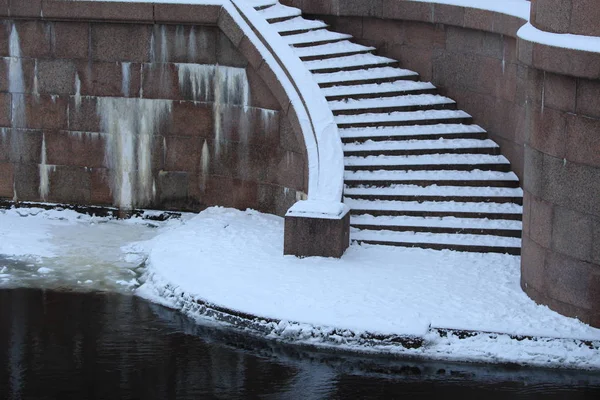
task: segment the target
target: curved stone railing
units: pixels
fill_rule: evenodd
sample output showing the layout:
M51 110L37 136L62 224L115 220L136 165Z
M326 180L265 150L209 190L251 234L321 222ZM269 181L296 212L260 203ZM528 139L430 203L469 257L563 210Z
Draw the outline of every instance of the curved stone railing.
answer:
M308 200L299 202L290 209L288 215L322 218L338 218L346 211L341 201L343 186L343 153L341 141L333 115L320 89L306 68L280 36L245 0L230 0L232 4L264 48L269 50L269 55L263 54L265 60L275 64L270 66L283 83L290 99L291 105L295 109L298 122L304 135L309 165L309 177Z

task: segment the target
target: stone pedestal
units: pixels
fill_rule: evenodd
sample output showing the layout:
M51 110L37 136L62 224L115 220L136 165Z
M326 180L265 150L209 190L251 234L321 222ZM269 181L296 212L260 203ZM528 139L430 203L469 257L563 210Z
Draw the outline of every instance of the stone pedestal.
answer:
M348 209L344 209L338 216L332 217L320 218L313 215L309 216L297 216L288 214L285 218L284 251L284 255L294 255L300 257L306 257L315 256L340 258L349 246L350 213Z

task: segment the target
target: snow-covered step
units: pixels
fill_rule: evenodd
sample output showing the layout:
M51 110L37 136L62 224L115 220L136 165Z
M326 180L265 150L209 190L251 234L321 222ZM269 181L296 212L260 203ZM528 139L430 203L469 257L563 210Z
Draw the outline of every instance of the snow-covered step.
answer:
M327 28L328 25L325 22L316 20L308 20L301 17L297 17L282 22L272 23L271 26L281 35L290 35L302 33L310 31L322 29Z
M413 201L443 201L476 202L510 203L522 204L522 199L523 193L521 188L490 187L446 186L440 186L434 185L422 187L424 186L405 184L396 184L385 187L374 187L370 186L348 187L344 188L344 196L355 199L376 200Z
M378 67L351 71L342 71L327 73L320 73L312 76L321 88L334 86L367 84L388 82L400 80L414 80L418 79L418 74L414 71L393 67Z
M521 220L522 216L522 206L514 203L459 202L451 201L430 202L378 200L379 201L344 198L344 203L350 207L352 215L368 214L378 216L384 215L393 216L423 216L438 217L451 216L463 218L480 218L514 220Z
M345 169L353 171L362 170L451 170L461 171L477 169L482 170L505 171L510 171L510 163L504 156L498 155L472 154L436 154L434 155L396 156L374 156L360 157L352 156L344 158Z
M369 140L362 142L343 143L343 151L346 156L392 155L412 155L435 154L490 154L495 155L499 154L499 147L494 141L487 139L440 139L436 140L419 140L397 141L375 141Z
M286 6L278 3L274 5L260 10L259 9L258 13L269 22L274 23L292 19L301 16L302 14L301 10L297 8Z
M438 185L439 186L472 186L506 187L515 188L519 187L519 182L518 178L514 172L483 171L479 170L461 171L392 171L381 170L377 171L344 171L344 181L347 187L355 185L370 185L382 187L397 184L410 184L422 186Z
M333 43L353 38L351 35L342 33L334 32L324 29L312 31L283 37L284 41L290 45L298 48L320 44Z
M421 110L417 111L396 112L388 113L370 113L350 115L339 115L334 117L338 127L342 128L363 127L395 126L410 125L421 125L442 124L469 123L473 120L469 114L461 110Z
M502 220L479 218L434 217L387 216L374 216L366 214L364 215L355 215L351 216L350 223L354 228L373 230L409 231L416 232L449 233L460 233L494 235L514 237L521 238L522 226L522 222L514 220Z
M272 6L276 5L278 2L278 0L246 0L251 6L257 10L259 10Z
M338 57L348 56L356 54L367 53L375 50L375 48L361 45L346 40L344 41L307 47L295 48L294 52L301 60L306 61Z
M459 234L430 233L418 232L396 232L383 230L379 231L351 229L350 239L365 243L409 247L414 247L434 249L448 249L460 251L483 252L491 252L506 253L516 255L520 255L521 242L520 238L485 235Z
M355 99L370 98L390 96L395 96L405 94L421 94L430 93L436 90L435 86L428 82L420 82L405 80L398 80L398 81L375 84L356 85L348 86L335 86L323 88L322 92L326 97L330 101L348 99Z
M484 136L486 131L477 125L471 124L434 124L430 125L418 125L396 126L344 128L339 130L343 142L346 143L368 141L389 141L430 140L444 138L462 139L471 138L480 138Z
M304 62L304 64L312 73L328 73L346 71L361 70L361 71L378 66L396 66L399 64L397 60L372 54L362 54L332 58L322 60L308 61Z
M420 94L418 95L406 95L390 97L359 99L354 99L331 101L328 104L334 115L344 115L369 112L370 113L386 113L400 111L413 111L427 109L440 109L455 108L456 104L454 100L444 96L431 94Z

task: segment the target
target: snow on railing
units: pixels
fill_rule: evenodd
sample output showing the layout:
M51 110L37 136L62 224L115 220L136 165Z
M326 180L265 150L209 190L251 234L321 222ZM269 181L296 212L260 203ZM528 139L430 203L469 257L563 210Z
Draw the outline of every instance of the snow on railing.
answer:
M269 54L261 54L285 88L296 113L303 133L307 152L309 177L308 200L297 202L286 215L323 218L340 218L348 209L341 202L343 187L343 151L340 136L332 113L321 90L299 58L260 14L245 0L230 0L234 10L230 9L227 2L224 6L259 50L266 49ZM249 27L251 32L245 31ZM239 22L238 17L244 20Z

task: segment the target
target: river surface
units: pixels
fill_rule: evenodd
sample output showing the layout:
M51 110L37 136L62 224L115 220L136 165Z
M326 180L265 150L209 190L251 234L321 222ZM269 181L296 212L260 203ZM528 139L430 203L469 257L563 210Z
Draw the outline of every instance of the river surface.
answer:
M249 336L234 330L191 320L178 313L129 294L105 292L83 292L23 288L0 290L0 399L269 399L440 398L450 397L495 399L512 398L600 399L600 375L593 372L486 365L478 365L381 358L331 353L277 343Z

